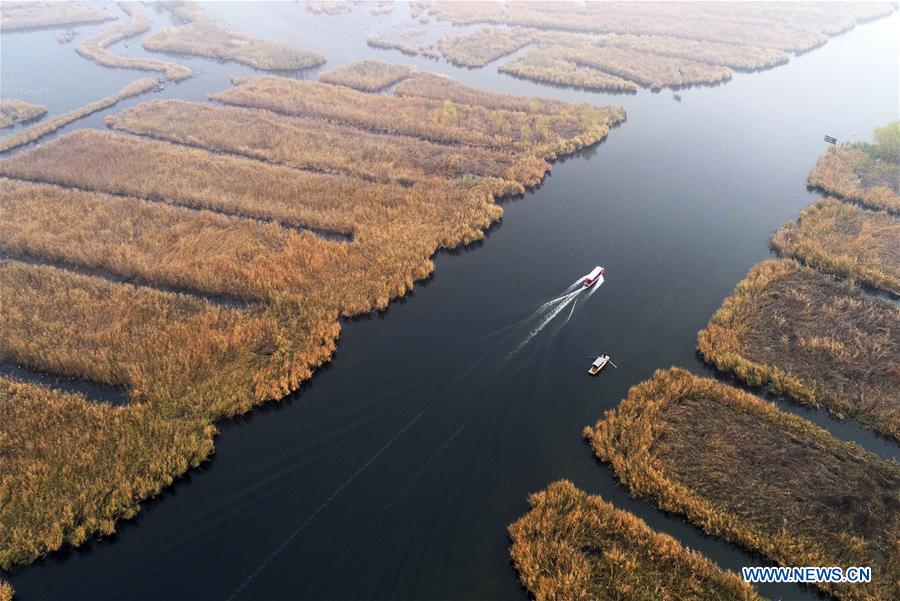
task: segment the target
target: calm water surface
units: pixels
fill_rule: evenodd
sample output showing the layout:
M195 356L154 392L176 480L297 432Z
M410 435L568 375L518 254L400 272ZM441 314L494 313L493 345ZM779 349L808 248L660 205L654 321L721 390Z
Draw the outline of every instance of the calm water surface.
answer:
M383 314L345 323L337 356L301 393L221 425L214 460L191 473L111 538L43 560L9 577L21 599L525 599L508 557L507 525L527 510L527 495L563 477L625 509L731 570L763 560L628 495L582 440L581 433L656 369L676 364L707 375L694 350L696 333L753 264L769 256L767 241L772 231L816 198L805 189L806 175L824 149L823 134L864 140L874 127L898 117L898 16L865 25L773 71L738 75L727 85L684 90L678 103L669 91L618 96L551 88L497 74L494 65L477 71L367 48L365 35L398 29L409 9L398 5L393 15L312 16L295 4L262 5L216 4L208 9L242 31L305 45L329 56L327 68L365 57L378 57L449 74L466 83L497 91L626 106L629 118L603 143L558 163L540 188L505 204L505 217L482 244L436 256L436 274ZM57 113L116 90L141 74L95 67L55 41L53 31L2 35L3 95L43 102ZM199 100L251 69L200 59L177 58L197 71L196 78L166 88L161 95ZM896 456L898 447L859 428L781 400L778 404L884 456ZM606 282L594 291L539 309L599 262L607 267ZM594 379L587 377L588 355L608 351L619 366ZM816 598L809 589L768 586L761 591L772 598ZM125 103L74 125L103 127L102 118L130 104ZM134 40L113 50L135 56L146 54ZM168 14L144 7L156 23L169 24Z

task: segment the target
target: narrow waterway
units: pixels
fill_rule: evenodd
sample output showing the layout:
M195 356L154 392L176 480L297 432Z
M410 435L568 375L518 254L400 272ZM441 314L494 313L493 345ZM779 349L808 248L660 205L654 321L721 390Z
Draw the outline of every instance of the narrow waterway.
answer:
M504 204L505 216L481 244L437 256L435 275L381 315L345 322L335 360L292 397L221 425L214 460L191 473L110 538L52 556L10 576L20 599L525 599L508 557L507 525L527 510L527 495L563 477L629 511L731 570L764 561L630 496L583 442L581 433L656 369L676 365L709 375L695 355L695 335L750 267L768 256L768 236L816 198L805 189L806 175L825 148L823 136L865 140L873 128L898 117L898 15L860 27L775 70L739 75L726 85L681 90L678 103L670 92L609 95L547 87L497 74L494 66L475 71L366 47L365 35L400 21L408 7L398 6L392 16L350 15L318 18L288 4L246 6L214 5L209 10L238 29L272 38L293 36L329 57L327 68L370 56L449 74L466 83L491 90L626 107L629 118L602 143L557 163L542 187ZM3 94L47 103L41 94L26 95L30 75L21 52L33 43L58 45L50 32L3 35ZM166 87L165 96L201 99L250 69L211 61L178 58L199 72L195 79ZM897 456L897 446L859 428L782 400L779 405L885 456ZM95 77L113 90L138 77L137 72L106 71L77 57L85 89ZM605 283L591 291L560 299L572 282L598 264L606 265ZM619 368L588 378L589 355L609 352ZM808 588L767 586L761 591L772 598L817 598ZM103 112L74 126L102 127ZM136 42L118 51L141 54ZM110 92L98 85L94 100Z

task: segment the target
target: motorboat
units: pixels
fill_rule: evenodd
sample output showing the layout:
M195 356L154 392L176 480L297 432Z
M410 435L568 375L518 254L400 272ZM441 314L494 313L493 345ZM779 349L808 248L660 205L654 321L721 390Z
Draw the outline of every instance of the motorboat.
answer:
M603 275L605 271L605 268L601 266L597 266L589 273L584 276L582 281L584 288L588 288L594 285Z

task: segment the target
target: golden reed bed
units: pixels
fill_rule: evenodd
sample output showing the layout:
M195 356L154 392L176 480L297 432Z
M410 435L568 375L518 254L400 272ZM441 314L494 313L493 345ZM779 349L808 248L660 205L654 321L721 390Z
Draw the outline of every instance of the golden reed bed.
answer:
M770 245L782 255L794 258L821 271L836 275L886 291L900 297L900 220L884 212L864 210L850 204L827 198L812 205L803 211L796 222L789 222L773 234Z
M290 394L333 354L340 329L338 318L385 308L433 270L433 253L480 239L503 212L494 200L537 184L547 169L545 158L599 142L624 111L484 94L443 78L429 81L417 94L439 94L442 85L457 101L414 96L375 96L328 84L264 78L251 80L216 96L303 113L300 118L263 110L169 101L136 107L110 121L119 129L140 132L144 137L97 131L76 131L1 161L2 184L0 252L10 258L0 262L0 302L4 307L4 327L0 329L0 358L44 371L125 387L131 402L114 410L71 395L64 402L80 427L74 440L54 435L40 402L0 423L0 491L16 490L17 502L0 507L0 567L7 569L113 529L116 519L131 517L138 505L210 453L214 421ZM157 447L122 433L106 432L106 414L126 424L146 423ZM119 467L120 456L143 453L142 447L154 452L134 465L156 465L137 480ZM389 177L388 166L355 147L384 148L401 164L402 179ZM386 103L397 109L402 132L386 131L378 111ZM352 236L339 242L297 228L332 229ZM208 296L233 296L247 303L236 307L213 304ZM23 453L10 446L23 439L40 440L41 448ZM226 124L257 124L232 135L212 122L221 119ZM109 445L101 453L80 446L100 440ZM86 479L85 493L73 503L71 490ZM305 134L336 143L315 148ZM305 110L292 103L295 93L309 101ZM526 132L523 123L542 124Z
M704 358L723 372L731 373L752 386L764 386L808 404L823 407L840 419L852 418L881 433L897 439L900 435L900 407L896 402L896 392L900 386L900 370L897 362L900 355L900 307L892 303L869 297L856 287L788 260L762 262L753 268L698 335L698 347Z
M457 65L480 66L527 46L535 45L520 56L497 67L502 72L545 83L616 92L632 92L640 86L654 89L716 83L731 79L732 70L754 70L770 68L787 62L793 54L806 52L827 42L828 38L846 31L859 24L891 14L897 5L887 2L851 3L813 2L798 4L722 2L714 3L639 3L607 2L569 3L562 11L557 3L513 1L507 2L415 2L414 14L458 24L492 25L461 36L448 36L437 42L446 58Z
M122 10L128 14L131 20L129 25L115 24L110 26L78 46L76 50L80 55L98 64L109 67L123 68L161 72L169 81L180 81L191 76L193 72L188 67L169 62L150 59L142 59L118 56L106 48L125 39L144 33L150 29L150 23L135 2L122 2L118 3Z
M67 113L46 119L10 135L0 138L0 153L4 153L23 145L33 142L93 113L112 107L122 100L158 89L158 83L150 78L142 78L128 85L116 93L77 108Z
M362 60L320 73L319 81L339 85L343 85L361 91L374 92L388 87L408 77L413 71L411 67L375 60Z
M610 463L620 480L635 494L649 498L664 510L680 513L710 533L745 546L785 565L873 566L874 583L862 585L823 584L820 588L839 598L886 600L900 596L900 493L900 469L895 461L885 461L851 443L842 442L805 420L734 387L673 367L632 388L620 406L584 432L599 458ZM822 271L849 279L845 282L790 260L768 261L755 265L698 336L698 348L706 360L752 386L763 386L809 404L824 407L839 418L852 418L896 440L900 432L900 413L895 392L900 388L900 311L896 304L873 298L851 282L858 281L891 290L900 265L898 219L886 212L866 210L831 198L815 203L773 235L771 246ZM593 514L584 509L584 495L569 485L558 484L532 498L533 510L511 527L513 560L525 585L538 598L605 598L621 580L605 581L612 562L586 539L600 506ZM875 144L849 144L830 151L817 165L813 176L826 179L851 151L865 168L843 178L858 199L891 176L900 161L900 121L875 130ZM726 595L710 587L684 595L677 581L667 582L664 594L680 598L722 598ZM628 576L653 570L652 563L625 558L617 548L614 557L629 562ZM622 595L623 599L643 595L635 586Z
M457 179L468 177L495 177L534 187L551 167L541 158L490 148L440 144L409 136L384 135L320 120L279 115L265 110L172 100L160 100L137 105L107 118L107 124L116 130L312 171L357 177L374 182L396 182L408 185L434 177ZM332 152L322 153L321 148L329 148Z
M721 569L699 553L687 549L669 536L654 531L644 522L629 512L617 509L598 496L589 496L567 481L552 483L546 490L530 495L530 511L509 527L512 560L523 584L537 601L565 600L586 601L601 599L684 599L748 601L762 598L736 575Z
M319 53L257 38L226 28L208 16L200 4L184 2L173 2L165 5L184 24L160 29L147 36L142 42L143 47L150 51L180 53L238 62L258 69L292 71L316 66L325 62L325 57Z
M664 510L682 514L709 533L736 542L785 566L871 566L873 582L863 585L820 584L821 589L838 598L886 601L900 596L900 569L897 546L900 535L900 468L895 462L883 460L851 443L843 442L805 420L782 411L755 396L711 379L700 378L678 368L656 372L652 379L631 388L626 399L585 434L600 459L610 463L618 478L636 495L649 498Z

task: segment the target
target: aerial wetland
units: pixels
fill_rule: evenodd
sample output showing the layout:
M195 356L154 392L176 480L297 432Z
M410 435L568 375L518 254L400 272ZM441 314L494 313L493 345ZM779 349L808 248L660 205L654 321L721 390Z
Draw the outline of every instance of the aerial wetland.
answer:
M0 11L0 599L814 599L887 600L900 598L900 113L900 14L896 3L192 2L3 2ZM745 566L864 566L872 569L869 583L749 583L740 577Z

